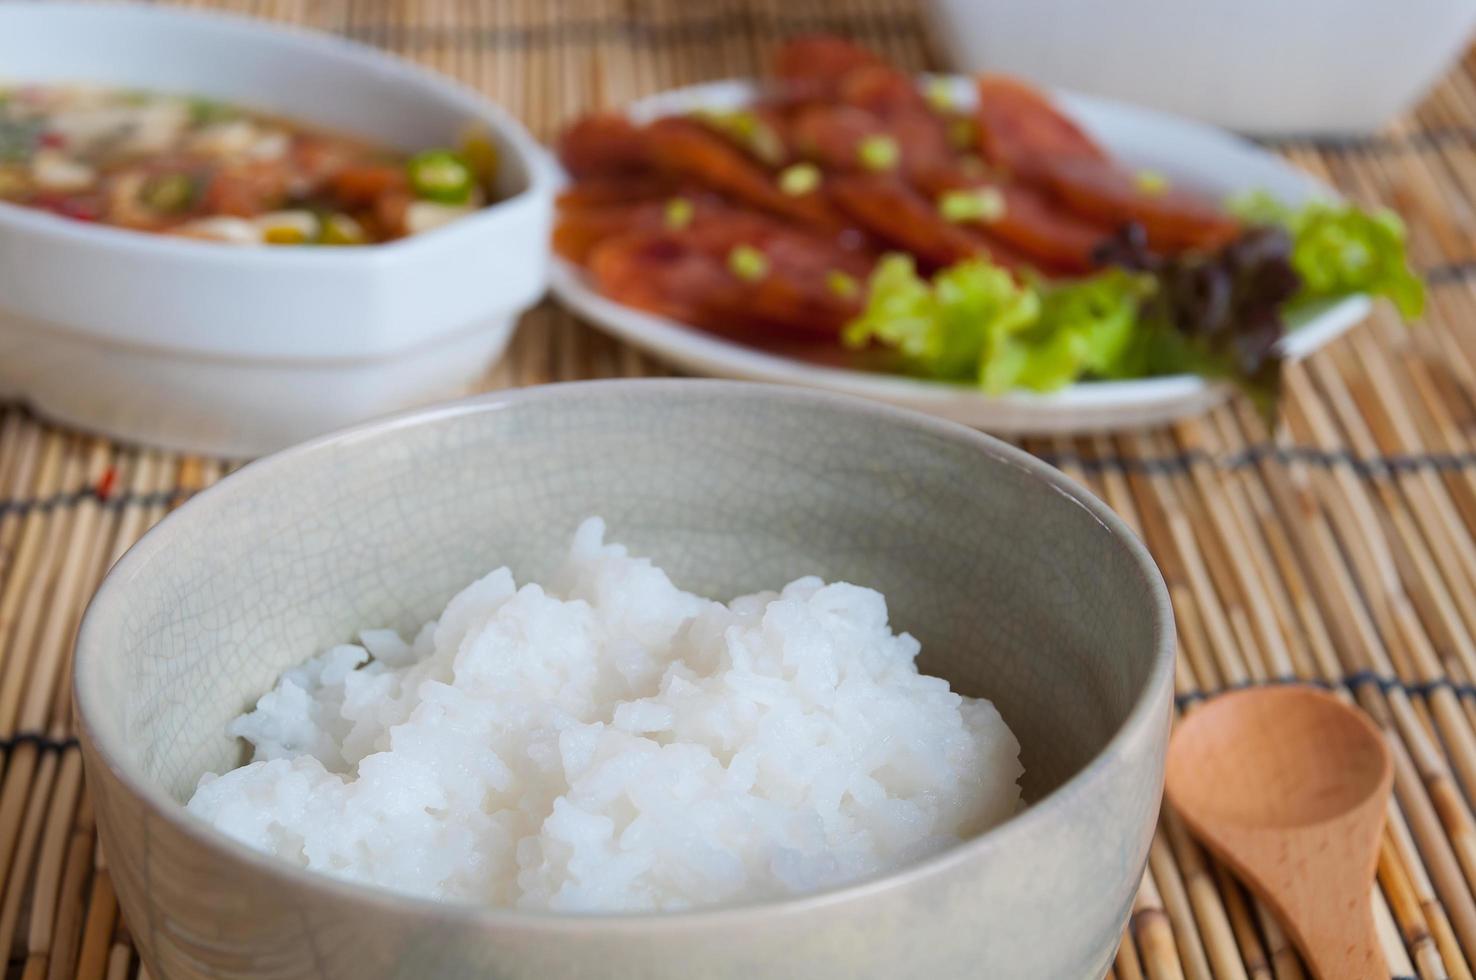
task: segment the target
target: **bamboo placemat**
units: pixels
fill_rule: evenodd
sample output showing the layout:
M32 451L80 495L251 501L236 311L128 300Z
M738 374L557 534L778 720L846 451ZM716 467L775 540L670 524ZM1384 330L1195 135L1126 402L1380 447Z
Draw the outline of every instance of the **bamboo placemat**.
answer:
M1407 332L1384 311L1289 375L1284 427L1273 437L1241 403L1161 431L1026 443L1098 492L1143 534L1164 570L1180 621L1179 704L1188 711L1208 693L1245 684L1312 680L1354 698L1388 734L1397 756L1396 794L1380 860L1376 912L1392 977L1469 978L1476 953L1476 330L1476 54L1470 54L1417 111L1378 137L1344 142L1283 141L1276 148L1357 199L1397 206L1412 226L1413 254L1433 284L1426 322ZM0 407L0 935L9 950L8 975L29 979L141 977L95 838L67 706L68 655L80 611L108 564L173 505L223 475L221 463L130 449L44 425L18 406ZM399 52L483 89L546 137L572 114L674 85L753 72L778 38L800 31L831 30L855 36L907 65L932 65L924 28L910 0L566 0L380 0L241 0L213 5L325 29ZM1114 974L1115 978L1299 978L1303 970L1278 925L1193 843L1172 813L1165 813ZM487 378L489 388L588 377L662 373L659 366L546 305L529 315L508 358Z

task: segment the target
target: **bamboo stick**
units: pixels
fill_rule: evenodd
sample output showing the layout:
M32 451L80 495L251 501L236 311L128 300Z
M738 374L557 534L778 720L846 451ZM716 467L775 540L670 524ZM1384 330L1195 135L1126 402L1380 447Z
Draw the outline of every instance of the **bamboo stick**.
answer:
M1175 427L1180 449L1192 458L1189 469L1195 490L1204 502L1209 526L1218 540L1219 549L1229 567L1226 574L1233 578L1235 587L1242 597L1254 634L1254 642L1263 659L1258 679L1294 675L1290 653L1276 617L1274 606L1264 587L1264 574L1270 562L1258 561L1255 546L1259 539L1253 530L1239 519L1233 505L1227 498L1227 486L1202 458L1192 455L1206 447L1206 435L1199 420L1186 420Z
M117 980L128 976L132 969L134 956L131 938L126 922L121 915L115 917L115 926L109 958L107 980ZM104 870L101 864L99 870Z
M1161 825L1150 848L1150 866L1159 889L1161 901L1176 940L1181 966L1187 980L1212 980L1212 974L1195 919L1191 901L1177 862Z
M1210 871L1208 861L1172 809L1166 807L1162 822L1179 864L1195 915L1195 921L1214 975L1219 980L1243 980L1246 976L1245 965L1238 955L1231 923L1223 898Z
M19 602L0 681L0 733L12 734L18 731L19 704L24 694L26 678L31 676L35 663L25 653L32 650L43 627L47 601L54 595L70 530L76 518L75 508L65 507L42 512L41 531L37 536L38 547L30 564L17 563L16 573L25 576L26 588L23 601ZM81 454L58 439L62 452L60 488L63 492L76 493L85 477L85 464Z
M39 750L33 742L25 742L14 746L9 753L3 780L0 784L0 867L7 868L7 876L4 880L7 897L10 889L18 887L16 880L24 876L19 873L19 858L13 868L12 861L16 859L17 847L23 836L24 827L23 820L28 800L33 793ZM0 935L0 943L6 940Z
M1130 930L1121 943L1115 958L1111 975L1122 980L1143 980L1144 974L1133 942Z
M1298 666L1298 676L1312 677L1319 676L1328 681L1338 680L1343 674L1329 629L1297 558L1291 538L1275 511L1269 492L1252 471L1246 470L1239 475L1239 485L1245 501L1246 523L1260 527L1267 552L1265 575L1267 580L1275 580L1280 586L1274 593L1281 596L1286 630L1297 637L1302 662ZM1247 445L1232 413L1223 413L1219 418L1220 445L1243 451Z
M90 801L84 794L78 809L75 823L71 830L57 903L57 919L50 942L50 958L47 980L63 980L73 976L84 922L84 896L93 865L92 858L94 829Z
M1154 497L1164 518L1164 527L1185 578L1184 588L1175 591L1175 598L1187 606L1190 598L1209 639L1208 647L1214 658L1215 674L1225 686L1243 683L1249 678L1239 655L1239 646L1230 619L1216 591L1208 568L1196 544L1192 521L1163 485L1167 479L1161 474L1146 475L1136 471L1130 478L1138 497ZM1154 454L1153 444L1140 435L1126 438L1131 459L1140 460ZM1155 526L1145 518L1145 529ZM1162 553L1165 547L1161 546L1155 553Z
M1297 590L1294 584L1282 580L1287 566L1278 564L1275 554L1275 539L1285 537L1280 527L1267 528L1257 517L1255 486L1249 486L1245 471L1223 472L1201 462L1195 479L1219 488L1231 522L1226 533L1235 545L1244 548L1252 589L1258 601L1268 606L1271 626L1275 633L1275 641L1284 652L1284 658L1274 658L1274 676L1306 678L1320 676L1308 643L1317 643L1318 634L1304 634L1293 600ZM1235 443L1226 439L1226 426L1232 423L1233 410L1226 409L1211 413L1202 426L1195 422L1196 438L1205 452L1224 457ZM1324 630L1319 619L1307 625Z
M1415 970L1403 945L1396 925L1386 904L1376 899L1373 903L1376 927L1389 970L1394 976L1403 977L1415 975ZM1376 888L1373 894L1378 897L1379 893Z
M1378 880L1392 918L1399 930L1404 947L1413 960L1418 975L1429 980L1441 980L1449 975L1429 930L1428 924L1408 873L1386 834L1380 849L1378 864Z
M127 980L132 964L132 951L131 946L125 943L115 943L110 949L106 972L105 976L106 980Z
M57 752L44 752L30 779L29 794L23 819L12 845L14 859L0 883L0 950L7 962L15 947L17 925L20 919L24 900L29 897L28 887L59 760ZM16 750L29 748L34 755L34 746L23 746Z
M1258 924L1264 937L1272 972L1276 980L1306 980L1307 976L1300 957L1286 934L1278 922L1261 903L1256 903L1255 908Z
M32 955L50 950L59 914L69 916L74 913L69 909L58 909L58 900L64 887L63 874L77 806L82 790L80 752L72 747L63 753L56 788L51 801L41 842L30 903L30 928L27 942L28 950Z
M1453 855L1447 847L1443 850L1436 849L1425 858L1433 865L1440 863L1435 875L1448 890L1438 898L1436 886L1422 860L1404 809L1415 809L1403 795L1397 795L1388 815L1387 831L1391 844L1399 854L1401 864L1410 876L1411 883L1437 945L1453 980L1461 980L1471 976L1466 957L1460 946L1452 920L1469 932L1474 908L1468 890L1463 889ZM1396 771L1405 764L1396 750ZM1418 818L1428 819L1427 812L1421 811ZM1441 839L1437 835L1431 835L1431 842ZM1428 806L1422 795L1419 803ZM1447 913L1447 902L1452 908Z
M1135 902L1131 920L1131 931L1139 949L1146 974L1151 980L1184 980L1170 923L1162 908L1150 870L1145 874Z
M82 941L78 952L76 975L77 980L102 980L106 977L112 952L112 942L117 905L107 870L99 870L93 879L91 895L88 904Z
M33 507L22 518L22 526L0 594L0 676L15 669L20 656L15 651L21 648L25 636L19 635L19 608L37 591L30 588L35 583L35 570L49 525L49 512ZM45 440L32 489L32 499L45 499L56 493L62 478L62 440L53 436ZM10 735L11 730L0 730L0 735Z
M106 541L102 531L111 519L95 496L88 494L74 507L72 520L53 586L53 597L44 622L38 631L25 686L16 692L20 699L17 729L21 731L39 731L47 728L70 651L70 640L93 582L91 571L96 564L95 554ZM110 454L106 444L98 440L91 449L83 470L85 485L95 486L109 464ZM9 701L0 699L0 711Z
M1225 906L1244 973L1249 980L1271 980L1271 969L1266 953L1256 929L1248 899L1232 876L1221 866L1216 864L1213 869L1220 893L1224 898Z
M0 584L5 581L15 560L17 543L22 523L21 505L29 500L29 492L39 460L40 434L37 427L24 421L19 413L13 412L9 414L10 423L2 443L7 451L3 454L8 463L5 481L0 484L0 500L9 504L0 516ZM0 620L0 638L4 635L3 620Z
M47 957L43 954L27 957L21 972L21 980L45 980L48 962Z

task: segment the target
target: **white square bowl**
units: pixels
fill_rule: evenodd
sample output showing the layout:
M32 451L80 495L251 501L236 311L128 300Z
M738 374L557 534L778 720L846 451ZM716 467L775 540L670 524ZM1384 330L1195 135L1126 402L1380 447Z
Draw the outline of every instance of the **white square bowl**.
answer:
M459 392L501 354L520 315L545 289L555 172L544 152L516 120L467 89L369 49L318 34L272 27L246 19L152 8L66 4L0 4L0 67L8 83L85 81L210 97L412 149L450 143L468 123L483 125L495 136L501 156L499 202L439 229L384 245L339 249L240 247L183 240L87 224L0 202L0 397L24 398L43 415L118 438L179 450L229 456L258 455L350 423Z

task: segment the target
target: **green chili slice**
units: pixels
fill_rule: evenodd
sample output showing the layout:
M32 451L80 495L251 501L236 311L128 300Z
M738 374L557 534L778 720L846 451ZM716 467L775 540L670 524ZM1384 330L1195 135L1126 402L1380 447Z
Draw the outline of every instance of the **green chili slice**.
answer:
M412 188L419 198L443 204L454 205L466 204L470 200L475 180L472 170L465 160L458 154L449 150L432 150L418 154L408 164L408 174Z
M194 203L197 193L197 183L191 176L180 173L157 175L145 183L140 193L141 201L153 211L164 213L177 213L189 209Z
M367 244L367 236L361 225L350 216L339 213L332 213L320 218L319 244L329 246L346 246Z

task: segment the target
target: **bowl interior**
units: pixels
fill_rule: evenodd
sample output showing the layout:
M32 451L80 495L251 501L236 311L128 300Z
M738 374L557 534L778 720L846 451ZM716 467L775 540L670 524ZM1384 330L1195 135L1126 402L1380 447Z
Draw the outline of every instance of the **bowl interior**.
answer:
M1022 742L1026 797L1036 801L1083 768L1124 722L1152 675L1163 624L1161 584L1144 555L1094 501L1022 454L957 427L831 396L720 382L629 382L567 385L463 403L309 445L249 467L178 510L118 565L88 614L77 661L79 705L97 744L125 770L184 801L202 773L239 764L243 747L223 733L229 719L253 703L283 669L367 626L414 630L464 584L504 563L521 581L540 580L562 556L575 525L588 514L605 517L611 538L651 557L685 588L724 598L813 574L874 587L887 595L893 624L922 640L922 669L945 676L963 693L991 697Z
M505 198L525 190L530 178L522 148L513 146L501 128L503 119L468 92L379 53L320 34L278 28L241 18L135 7L64 4L0 4L0 84L91 82L217 99L412 150L451 144L469 123L483 122L502 149L498 193Z

